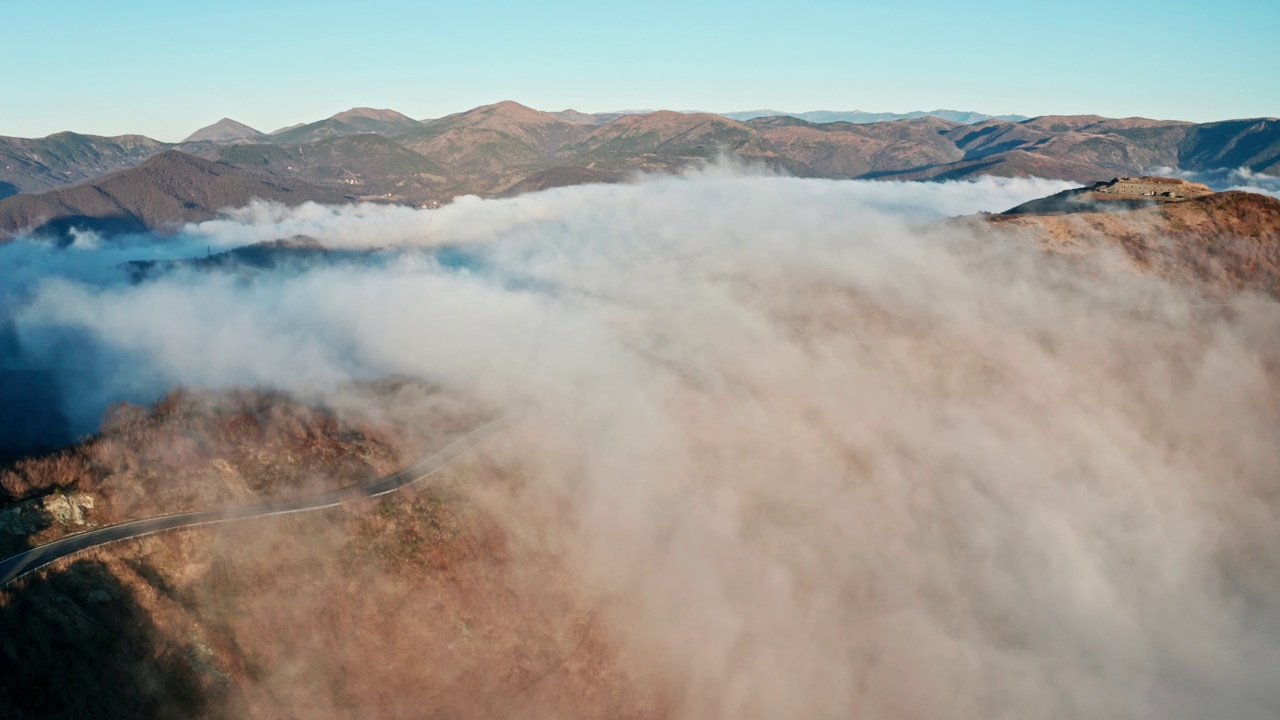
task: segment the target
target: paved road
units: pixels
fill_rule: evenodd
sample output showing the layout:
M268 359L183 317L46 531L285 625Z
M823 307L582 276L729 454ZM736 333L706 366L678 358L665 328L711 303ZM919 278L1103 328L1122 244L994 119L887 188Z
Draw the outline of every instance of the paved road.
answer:
M25 551L0 561L0 587L57 560L94 547L165 531L244 519L287 514L335 507L355 496L378 497L431 476L514 422L515 416L507 416L482 425L411 467L361 485L297 500L254 506L166 515L118 524L70 536Z

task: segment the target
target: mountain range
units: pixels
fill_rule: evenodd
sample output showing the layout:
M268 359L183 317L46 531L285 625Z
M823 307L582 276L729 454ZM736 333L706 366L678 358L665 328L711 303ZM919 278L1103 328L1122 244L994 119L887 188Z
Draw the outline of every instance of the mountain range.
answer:
M226 118L173 145L137 135L102 137L65 132L38 139L0 138L0 234L44 225L56 230L80 217L115 218L99 227L157 227L206 216L260 188L264 197L292 202L354 200L435 206L461 194L500 196L570 184L620 181L637 172L675 172L726 156L801 177L900 180L960 179L984 175L1056 178L1085 183L1129 174L1244 168L1257 173L1280 173L1280 119L1262 118L1205 123L1082 115L1008 119L945 111L868 123L831 119L840 113L742 114L743 120L716 114L658 110L592 115L570 111L548 113L508 101L434 119L416 120L393 110L356 108L319 121L266 133ZM174 153L206 162L180 163ZM166 157L157 166L143 165L154 156Z

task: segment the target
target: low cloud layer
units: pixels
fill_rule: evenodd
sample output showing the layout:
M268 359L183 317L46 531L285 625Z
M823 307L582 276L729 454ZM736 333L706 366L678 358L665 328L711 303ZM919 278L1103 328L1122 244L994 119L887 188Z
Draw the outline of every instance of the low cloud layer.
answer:
M1175 176L1194 182L1202 183L1217 191L1238 190L1266 195L1280 199L1280 177L1263 173L1254 172L1245 167L1237 169L1222 169L1210 171L1164 171L1160 173Z
M1280 704L1272 670L1280 661L1280 444L1275 374L1280 365L1279 312L1261 304L1206 314L1193 291L1093 264L1048 262L1033 250L930 221L953 214L1000 210L1065 188L1063 183L1017 180L914 184L812 181L711 172L690 178L561 189L509 200L463 200L439 210L252 207L167 240L137 239L131 251L92 243L60 251L21 242L0 249L0 259L25 279L6 295L12 359L56 372L79 428L115 398L147 399L173 385L278 388L305 398L326 398L347 379L402 375L434 382L526 419L492 448L492 462L527 481L475 490L509 520L518 550L563 553L605 618L622 660L673 685L682 717L1276 717ZM224 248L299 235L333 248L377 250L367 262L247 276L179 271L134 285L114 268L124 256Z

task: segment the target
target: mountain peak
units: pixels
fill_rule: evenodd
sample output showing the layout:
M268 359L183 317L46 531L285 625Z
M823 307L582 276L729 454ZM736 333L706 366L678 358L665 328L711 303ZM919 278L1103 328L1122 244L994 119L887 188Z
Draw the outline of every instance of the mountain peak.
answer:
M408 125L417 124L414 120L403 114L391 109L380 109L365 107L356 107L332 116L333 120L348 122L359 119L379 121L379 122L402 123Z
M544 112L510 100L504 100L490 105L482 106L458 115L457 117L487 117L500 118L505 121L542 123L553 122L568 122L550 113Z
M421 123L394 110L363 107L357 107L336 114L328 118L299 126L294 126L276 131L271 137L273 142L293 144L300 144L328 138L359 134L370 134L389 135L421 127Z
M231 142L237 140L260 137L264 134L247 125L232 119L224 117L216 123L200 129L183 140L183 142Z
M562 111L550 113L559 119L583 125L595 125L600 124L600 118L593 115L581 112L571 109L567 109Z
M477 109L489 108L497 110L508 111L522 111L539 112L532 108L515 101L509 100L504 100Z
M587 126L560 117L555 114L534 109L516 102L507 100L475 108L471 110L446 116L428 123L428 127L439 129L452 128L475 128L524 134L527 127L562 127L580 131Z

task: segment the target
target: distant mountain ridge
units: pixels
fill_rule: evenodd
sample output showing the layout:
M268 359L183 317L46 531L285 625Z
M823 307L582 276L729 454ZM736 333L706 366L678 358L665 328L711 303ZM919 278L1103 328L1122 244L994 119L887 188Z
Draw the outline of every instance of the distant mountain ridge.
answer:
M847 111L810 111L797 113L772 110L761 110L718 113L728 118L743 121L766 117L784 116L797 118L813 123L846 122L861 124L930 117L968 124L972 124L993 119L1015 122L1030 119L1022 115L988 115L980 112L940 109L929 111L914 111L905 113L871 112L857 110Z
M271 136L273 142L292 144L312 142L328 138L367 133L383 135L388 135L419 127L421 123L393 110L368 108L353 108L353 109L339 113L329 118L300 126L284 129Z
M1014 121L963 114L954 120L933 115L866 123L839 120L814 122L790 115L767 115L739 121L719 114L661 110L589 115L578 111L543 112L509 100L421 122L389 109L355 108L325 119L267 135L227 118L174 145L139 136L100 137L65 132L38 139L0 138L0 199L10 217L0 212L0 232L30 226L31 214L19 211L37 193L94 184L110 172L138 166L159 153L175 150L211 161L222 175L232 168L252 173L264 182L322 188L333 197L434 207L464 193L494 197L570 184L621 181L639 172L677 172L728 156L799 177L904 180L945 180L983 176L1035 176L1088 183L1120 176L1244 169L1254 173L1280 174L1280 119L1260 118L1198 123L1089 115L1046 116ZM178 222L190 215L162 202ZM139 190L144 175L137 175L128 186ZM203 200L190 201L211 213ZM325 195L314 188L301 195Z

